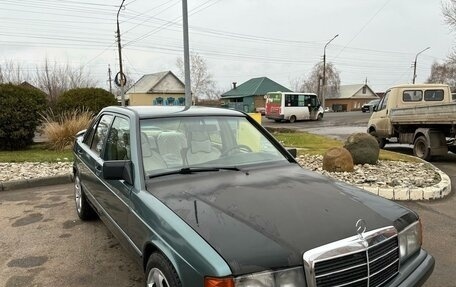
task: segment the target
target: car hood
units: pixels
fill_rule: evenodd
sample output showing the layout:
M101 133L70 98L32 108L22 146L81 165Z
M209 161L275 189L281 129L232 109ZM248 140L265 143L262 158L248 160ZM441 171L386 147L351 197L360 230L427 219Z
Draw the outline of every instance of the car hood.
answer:
M253 168L246 171L225 171L198 173L186 175L172 175L148 180L147 189L177 214L204 238L228 263L234 275L273 269L302 265L304 251L357 234L355 224L361 218L367 222L367 231L387 226L394 226L399 231L418 218L413 212L395 203L370 194L350 185L332 180L316 173L303 169L295 163L267 168Z

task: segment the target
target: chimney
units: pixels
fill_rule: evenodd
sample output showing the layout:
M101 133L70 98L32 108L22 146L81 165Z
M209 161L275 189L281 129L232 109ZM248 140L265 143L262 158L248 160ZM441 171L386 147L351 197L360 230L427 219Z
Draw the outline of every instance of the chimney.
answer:
M237 82L232 82L233 88L234 89L236 89L237 85Z

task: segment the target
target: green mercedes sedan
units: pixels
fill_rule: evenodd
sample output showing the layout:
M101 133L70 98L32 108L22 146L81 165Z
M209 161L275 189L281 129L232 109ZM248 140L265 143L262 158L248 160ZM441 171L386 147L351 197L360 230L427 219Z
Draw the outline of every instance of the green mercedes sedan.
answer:
M336 286L421 286L434 270L434 259L421 246L421 225L418 215L405 207L363 191L353 186L333 180L300 167L294 158L296 150L287 150L257 122L244 113L226 109L195 107L109 107L102 110L87 130L78 133L74 147L75 200L77 213L82 221L99 217L137 261L145 273L146 286L173 287L282 287L305 286L311 287Z

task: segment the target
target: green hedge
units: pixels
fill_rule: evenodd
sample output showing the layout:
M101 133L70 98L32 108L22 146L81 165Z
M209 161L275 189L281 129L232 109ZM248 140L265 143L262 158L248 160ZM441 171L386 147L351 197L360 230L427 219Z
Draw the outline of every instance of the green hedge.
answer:
M72 89L62 94L59 98L57 104L58 111L62 112L66 111L75 110L87 110L92 112L96 114L104 107L113 105L117 105L117 101L114 96L114 95L103 89L99 88L79 88L75 89Z
M44 111L47 106L46 94L36 89L8 84L0 84L0 150L16 150L25 148L33 142L34 134L38 125L40 124L40 117L39 113Z

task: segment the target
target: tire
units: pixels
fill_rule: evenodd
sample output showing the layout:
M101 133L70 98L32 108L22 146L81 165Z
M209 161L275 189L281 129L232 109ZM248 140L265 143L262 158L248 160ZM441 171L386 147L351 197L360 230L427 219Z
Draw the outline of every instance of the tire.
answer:
M423 136L419 136L414 142L413 150L413 154L417 157L427 161L431 160L430 149L427 145L427 141L425 137Z
M79 175L80 174L75 173L74 184L74 194L75 198L76 210L77 213L79 218L84 221L92 220L97 218L97 214L89 203L85 194L82 187L81 182Z
M296 120L296 116L292 115L291 117L290 115L289 121L290 123L294 123Z
M148 260L146 267L146 287L156 287L160 286L175 287L181 287L182 285L179 278L177 273L170 262L160 253L152 253Z
M449 146L448 149L449 151L455 154L456 154L456 146Z
M317 119L317 121L321 121L323 118L323 114L319 113L321 114L318 114Z
M383 149L384 148L386 144L386 140L385 138L381 138L377 137L377 133L374 131L370 131L369 134L376 138L377 141L380 149Z

